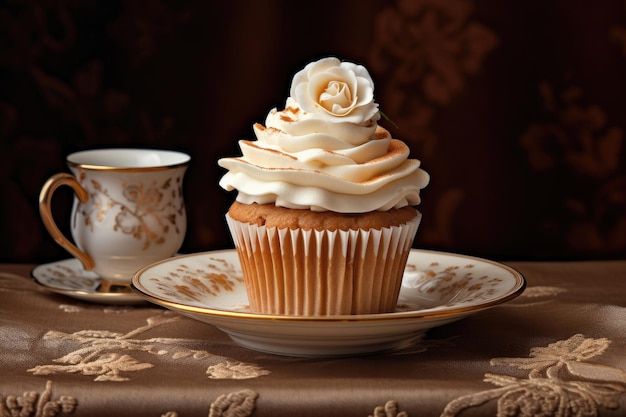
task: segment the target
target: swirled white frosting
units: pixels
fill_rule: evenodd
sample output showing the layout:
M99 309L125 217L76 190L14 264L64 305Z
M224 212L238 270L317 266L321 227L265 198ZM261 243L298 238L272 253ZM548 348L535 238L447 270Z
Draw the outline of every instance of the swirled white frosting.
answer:
M257 141L240 140L239 145L242 152L242 157L219 159L218 164L229 171L219 181L224 190L238 190L237 200L242 203L276 204L283 207L345 213L359 213L418 205L420 201L420 190L428 184L429 176L420 166L420 160L408 159L409 149L402 141L392 138L388 131L376 124L379 118L378 106L373 99L373 82L364 67L332 58L326 58L308 65L294 77L284 110L271 109L264 126L258 123L253 126Z

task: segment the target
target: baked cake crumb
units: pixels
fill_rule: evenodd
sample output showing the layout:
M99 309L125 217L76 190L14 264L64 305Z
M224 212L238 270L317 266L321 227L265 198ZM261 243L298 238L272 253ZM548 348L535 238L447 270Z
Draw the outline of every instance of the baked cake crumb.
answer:
M278 207L273 204L244 204L235 201L229 209L229 215L235 220L262 226L294 229L313 230L328 230L333 231L337 230L378 229L405 224L416 217L418 213L416 209L410 206L384 211L376 211L365 213L352 214L348 213L338 213L329 211L319 212L303 209L294 209Z

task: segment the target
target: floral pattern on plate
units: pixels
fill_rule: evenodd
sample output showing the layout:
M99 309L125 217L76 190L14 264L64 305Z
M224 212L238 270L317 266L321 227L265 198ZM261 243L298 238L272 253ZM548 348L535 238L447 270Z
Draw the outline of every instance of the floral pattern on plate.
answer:
M36 266L32 271L31 275L37 283L49 291L85 301L107 304L135 304L144 303L144 299L131 290L129 286L113 284L102 280L100 276L92 271L86 271L78 259L72 258Z
M216 297L223 291L233 292L236 285L244 282L241 270L231 262L221 258L208 256L206 260L206 265L199 267L195 265L191 268L190 264L184 263L177 264L175 268L162 276L150 278L155 283L161 294L181 301L194 302L201 302L205 296Z
M398 306L399 310L406 311L410 309L415 309L440 306L445 307L458 305L479 303L489 300L498 294L504 282L503 278L488 274L474 263L459 265L451 265L434 262L424 267L413 263L408 263L403 277L401 298L408 304L402 304ZM412 304L408 298L414 298ZM416 305L415 301L419 301Z
M147 266L136 273L132 282L133 288L149 301L173 310L197 320L217 326L239 344L258 351L295 356L339 356L369 353L401 347L421 336L427 329L455 321L474 313L515 298L523 292L526 282L521 274L508 266L484 259L438 252L414 250L410 253L396 313L315 317L269 315L253 313L247 307L248 301L236 251L226 250L179 256Z

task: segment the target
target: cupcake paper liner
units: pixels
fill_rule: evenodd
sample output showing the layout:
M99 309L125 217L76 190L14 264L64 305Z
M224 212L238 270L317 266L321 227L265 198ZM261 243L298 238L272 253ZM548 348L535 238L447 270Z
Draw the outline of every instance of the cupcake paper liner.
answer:
M234 220L227 213L226 218L239 256L251 310L257 313L282 315L317 316L365 314L392 312L395 308L407 258L421 219L419 211L417 216L406 224L378 229L341 231L289 229L270 228Z

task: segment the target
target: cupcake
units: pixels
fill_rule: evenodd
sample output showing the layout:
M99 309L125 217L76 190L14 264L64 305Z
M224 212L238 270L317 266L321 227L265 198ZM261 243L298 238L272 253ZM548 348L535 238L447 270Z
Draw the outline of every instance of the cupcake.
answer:
M309 64L294 76L284 110L271 109L264 124L254 124L255 141L239 140L242 157L221 158L217 163L227 170L219 185L228 191L237 190L236 200L228 211L226 218L241 264L251 310L263 314L314 316L369 314L392 312L395 307L407 258L422 216L415 208L420 202L420 190L427 185L429 178L417 159L409 159L409 148L378 124L380 113L374 98L374 82L363 66L328 57Z

